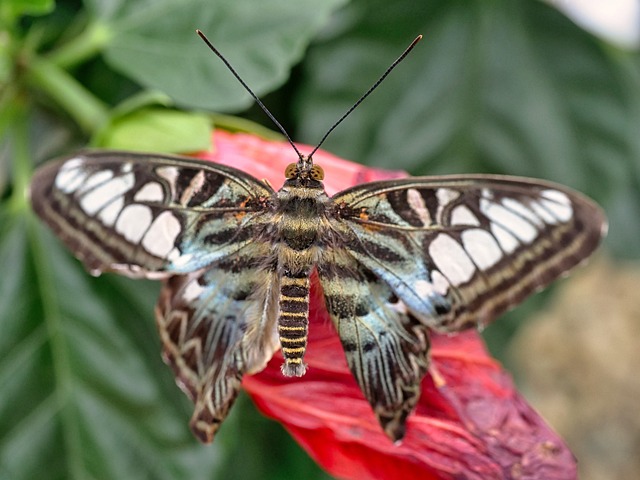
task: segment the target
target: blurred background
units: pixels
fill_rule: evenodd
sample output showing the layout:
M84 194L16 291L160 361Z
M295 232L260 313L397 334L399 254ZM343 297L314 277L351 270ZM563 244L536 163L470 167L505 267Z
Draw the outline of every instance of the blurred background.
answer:
M413 0L154 0L3 0L0 10L0 468L0 478L204 478L247 479L328 478L277 423L263 418L243 395L212 446L201 447L186 429L191 407L162 362L152 314L159 285L109 276L92 279L31 216L24 192L35 164L85 145L185 153L210 148L212 125L277 137L270 122L193 31L203 30L297 141L314 144L419 33L425 37L407 60L329 138L323 148L350 160L383 168L404 169L412 174L501 173L551 179L587 193L604 207L610 219L609 237L589 267L509 313L483 333L493 354L509 367L525 395L568 443L577 457L583 480L635 479L640 468L640 378L634 370L640 358L640 268L640 6L638 1L439 0L418 2ZM140 449L133 451L117 435L132 437Z

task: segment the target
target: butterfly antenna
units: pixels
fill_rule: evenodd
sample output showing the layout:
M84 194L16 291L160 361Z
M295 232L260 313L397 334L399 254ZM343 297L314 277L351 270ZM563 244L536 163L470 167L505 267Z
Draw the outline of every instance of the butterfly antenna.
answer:
M286 138L300 159L304 158L284 128L272 114L258 97L243 80L223 55L213 45L201 30L197 29L196 32L212 51L220 58L227 68L234 76L251 96L265 113L278 128Z
M399 57L394 61L374 84L361 97L350 109L343 114L341 118L334 123L325 134L309 156L310 159L324 142L334 129L362 103L384 80L391 72L411 51L422 38L422 35L418 35Z

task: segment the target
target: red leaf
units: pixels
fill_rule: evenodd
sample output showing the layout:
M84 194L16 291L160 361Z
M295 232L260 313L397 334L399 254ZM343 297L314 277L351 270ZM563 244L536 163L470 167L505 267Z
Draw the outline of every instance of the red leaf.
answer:
M318 463L334 476L346 479L528 479L573 479L577 476L575 460L568 448L516 391L510 376L488 354L478 333L473 331L453 336L432 336L432 374L423 380L421 398L417 409L408 419L406 436L400 445L394 445L384 434L348 369L340 343L324 308L320 290L314 282L311 305L309 343L305 360L310 368L303 378L285 378L280 371L282 357L278 353L263 372L244 378L243 385L263 413L281 422ZM276 189L282 184L284 167L298 159L288 143L266 141L256 136L215 131L215 151L197 155L239 168L260 178L267 178ZM331 194L357 183L401 176L402 172L390 172L366 168L318 150L313 159L325 169L327 191ZM302 152L310 151L310 147L299 145Z

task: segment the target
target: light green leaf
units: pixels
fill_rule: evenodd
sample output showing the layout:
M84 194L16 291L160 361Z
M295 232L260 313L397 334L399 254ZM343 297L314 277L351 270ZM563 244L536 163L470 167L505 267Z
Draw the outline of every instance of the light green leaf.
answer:
M329 126L357 99L420 32L425 38L372 96L330 136L325 146L328 150L360 162L383 167L404 168L415 174L494 172L548 178L579 189L609 206L639 205L637 129L640 90L638 55L617 51L578 28L563 15L542 2L522 0L432 2L360 0L344 10L342 18L347 27L309 52L303 88L298 98L299 140L316 143ZM610 241L619 254L639 256L638 229L628 227L639 224L628 209L626 215L612 218Z
M211 120L205 115L158 108L145 108L113 119L105 130L101 132L94 145L105 148L174 153L207 150L211 143Z
M325 24L331 12L343 4L345 0L301 0L294 2L283 0L222 0L214 2L207 0L161 0L132 2L121 0L106 1L85 0L98 20L106 24L111 33L104 53L107 61L111 66L145 86L158 89L168 94L181 106L207 108L220 111L238 109L250 105L252 101L222 63L206 46L195 33L196 28L202 30L235 67L238 72L257 94L267 92L284 83L292 66L299 61L307 45L319 28Z
M18 17L22 15L44 15L51 12L55 6L54 0L3 0L3 4L0 7L0 19L3 15L5 18Z

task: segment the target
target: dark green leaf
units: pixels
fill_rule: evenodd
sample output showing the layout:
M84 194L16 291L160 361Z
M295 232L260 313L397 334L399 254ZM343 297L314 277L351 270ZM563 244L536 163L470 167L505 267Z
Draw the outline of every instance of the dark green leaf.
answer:
M547 178L572 186L621 211L626 205L640 205L637 138L640 89L638 55L617 51L581 30L563 15L542 2L524 0L431 2L362 0L345 9L342 18L347 27L310 52L307 59L304 88L298 99L301 140L316 143L329 126L362 94L419 32L425 39L370 98L327 140L326 149L357 161L383 167L404 168L415 174L498 172ZM639 225L629 206L625 215L613 216L610 240L620 254L640 255L637 230L624 224Z
M0 476L14 480L40 478L55 479L115 478L137 479L212 478L218 461L217 447L203 447L194 440L187 428L189 407L185 397L176 389L170 372L159 358L159 344L152 315L157 288L149 289L144 282L122 284L122 279L107 278L88 281L77 262L69 258L53 238L31 218L12 219L0 214L5 227L0 238L0 264L12 275L4 275L0 284L0 324L3 333L0 337L0 423Z
M105 51L106 58L110 65L147 87L156 88L168 94L180 105L219 110L230 110L248 106L253 102L222 64L194 32L196 28L202 30L229 60L248 84L259 94L274 89L287 79L291 66L300 60L307 45L317 31L327 20L330 13L346 0L301 0L294 2L279 0L254 0L248 1L224 0L213 2L206 0L161 0L132 2L121 0L86 0L100 22L106 23L111 35Z

